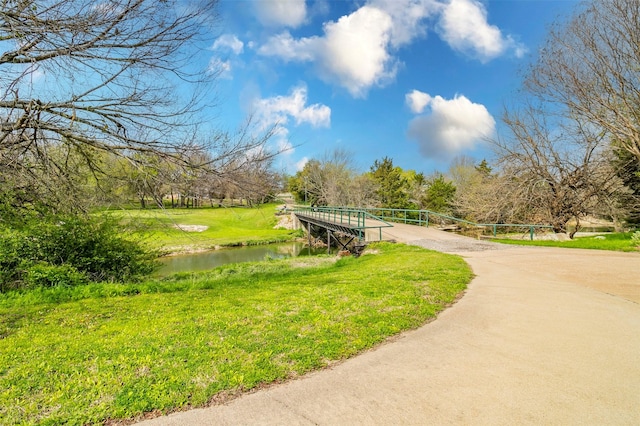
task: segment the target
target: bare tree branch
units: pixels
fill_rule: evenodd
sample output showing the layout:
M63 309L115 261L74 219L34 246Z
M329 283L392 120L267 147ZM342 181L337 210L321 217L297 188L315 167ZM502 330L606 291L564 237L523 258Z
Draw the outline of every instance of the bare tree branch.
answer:
M591 2L581 9L567 24L559 23L553 27L535 65L531 68L526 85L527 89L541 98L562 105L567 115L579 115L610 134L610 139L621 140L620 147L634 155L640 163L640 73L640 3L636 0L606 0Z

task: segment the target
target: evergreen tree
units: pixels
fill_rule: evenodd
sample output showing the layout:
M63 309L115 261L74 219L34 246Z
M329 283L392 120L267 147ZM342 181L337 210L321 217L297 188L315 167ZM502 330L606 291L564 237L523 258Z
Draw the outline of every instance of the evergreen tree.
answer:
M392 159L385 157L380 161L376 159L371 169L372 175L378 186L376 191L381 207L390 208L406 208L410 207L408 194L409 184L402 174L402 169L398 167L394 167Z

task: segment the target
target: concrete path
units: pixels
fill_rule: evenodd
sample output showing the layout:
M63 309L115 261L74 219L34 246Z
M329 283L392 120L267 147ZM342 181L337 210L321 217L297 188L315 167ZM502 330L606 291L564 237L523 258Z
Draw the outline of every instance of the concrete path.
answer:
M476 275L463 298L432 322L332 368L317 372L296 380L243 396L227 404L178 413L144 422L149 425L388 425L407 424L416 425L473 424L640 425L640 254L535 247L521 248L491 244L423 228L397 226L388 231L397 240L460 254L468 261Z

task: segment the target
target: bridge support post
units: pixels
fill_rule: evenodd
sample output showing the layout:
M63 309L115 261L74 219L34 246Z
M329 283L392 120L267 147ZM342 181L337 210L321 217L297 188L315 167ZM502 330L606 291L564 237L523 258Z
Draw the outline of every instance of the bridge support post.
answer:
M332 233L331 235L331 230L327 229L327 236L328 234L327 241L327 254L330 254L331 243L331 239Z

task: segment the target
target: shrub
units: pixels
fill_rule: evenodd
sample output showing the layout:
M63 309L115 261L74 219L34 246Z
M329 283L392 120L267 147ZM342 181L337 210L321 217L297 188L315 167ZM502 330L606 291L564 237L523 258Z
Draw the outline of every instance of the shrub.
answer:
M631 242L632 246L636 247L640 247L640 230L635 232L634 232L631 237Z
M44 220L31 221L18 229L3 228L0 233L0 291L37 286L68 285L76 285L89 281L132 281L149 274L155 269L157 252L146 249L141 243L125 238L118 225L113 219L76 216L54 216Z
M45 263L36 263L27 268L24 275L23 288L49 287L64 286L70 287L89 283L88 277L70 265L52 265Z

